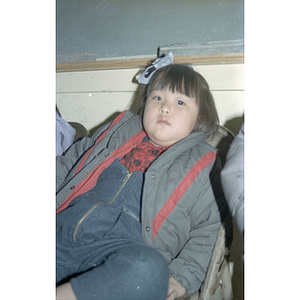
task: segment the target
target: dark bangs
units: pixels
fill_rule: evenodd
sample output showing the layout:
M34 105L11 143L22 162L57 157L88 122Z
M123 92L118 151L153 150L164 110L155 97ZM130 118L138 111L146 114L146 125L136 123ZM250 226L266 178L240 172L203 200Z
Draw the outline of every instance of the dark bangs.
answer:
M199 95L197 80L198 82L197 73L192 70L194 69L184 65L170 65L161 69L160 69L154 74L152 79L148 86L146 96L147 98L153 90L163 90L167 88L174 93L174 92L178 92L184 94L189 97L197 98L198 93Z

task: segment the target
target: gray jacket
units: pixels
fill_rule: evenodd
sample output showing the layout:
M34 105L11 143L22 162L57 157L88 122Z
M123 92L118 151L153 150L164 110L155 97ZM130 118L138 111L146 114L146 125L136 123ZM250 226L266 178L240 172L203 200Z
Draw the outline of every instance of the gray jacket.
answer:
M205 135L201 133L192 133L187 137L173 145L156 159L145 172L141 211L142 234L145 243L153 246L159 250L168 262L171 275L186 288L188 293L192 293L198 290L203 283L216 239L221 223L219 208L212 191L209 174L216 158L216 149L205 142ZM144 139L145 135L138 116L126 110L117 119L101 128L90 138L85 138L73 145L64 156L57 157L57 204L58 212L64 209L77 196L92 188L101 172L117 158L121 158Z

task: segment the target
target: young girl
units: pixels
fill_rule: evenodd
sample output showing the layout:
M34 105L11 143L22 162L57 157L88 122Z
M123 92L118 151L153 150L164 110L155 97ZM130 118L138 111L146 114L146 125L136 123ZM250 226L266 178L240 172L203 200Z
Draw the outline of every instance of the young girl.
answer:
M57 299L87 299L170 300L185 294L197 291L203 283L221 222L220 212L212 190L209 175L216 157L216 150L205 141L218 131L218 118L214 102L207 83L203 77L188 66L170 64L159 69L153 68L150 77L148 68L143 78L149 77L149 83L143 85L140 106L136 114L128 111L123 112L112 122L102 127L90 138L85 138L73 145L64 156L57 157Z

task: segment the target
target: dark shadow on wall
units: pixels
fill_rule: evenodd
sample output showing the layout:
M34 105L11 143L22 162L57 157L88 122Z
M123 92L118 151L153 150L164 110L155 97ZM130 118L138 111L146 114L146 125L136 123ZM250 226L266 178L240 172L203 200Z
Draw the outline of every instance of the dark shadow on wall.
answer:
M224 125L224 127L226 127L228 129L236 136L240 130L241 127L244 122L244 115L240 116L242 117L237 117L227 121L226 122Z

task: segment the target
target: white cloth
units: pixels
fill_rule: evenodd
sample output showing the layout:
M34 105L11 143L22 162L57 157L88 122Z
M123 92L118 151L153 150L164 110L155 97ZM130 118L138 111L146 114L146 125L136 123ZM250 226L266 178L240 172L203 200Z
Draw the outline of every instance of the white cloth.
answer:
M221 173L221 182L225 197L232 215L239 229L242 233L244 230L244 124L243 124L238 134L233 141L227 154L226 161L225 165Z
M63 154L72 144L74 140L74 138L76 134L76 130L67 122L59 116L57 112L56 113L56 156L59 155Z

